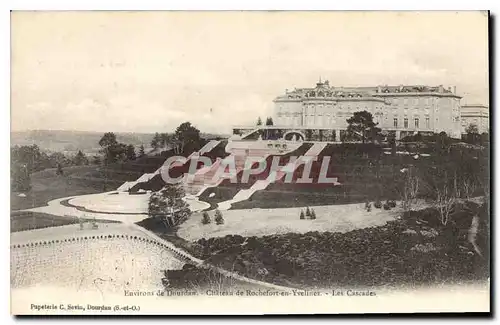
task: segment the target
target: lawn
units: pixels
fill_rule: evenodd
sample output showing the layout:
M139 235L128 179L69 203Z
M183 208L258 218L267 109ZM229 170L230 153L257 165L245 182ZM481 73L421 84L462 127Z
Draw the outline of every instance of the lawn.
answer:
M11 215L10 224L11 232L16 232L37 229L52 227L64 226L65 225L76 224L79 222L77 217L67 217L57 216L49 214L36 212L26 211L21 211L19 212L12 212ZM100 219L96 221L104 223L112 223L117 221L100 220Z
M111 213L122 214L144 214L148 212L148 203L151 193L137 194L130 194L126 192L113 192L111 193L103 193L84 195L73 198L68 201L69 205L80 207L89 212L103 213L107 214ZM210 207L210 204L191 198L184 198L192 211L199 211Z
M84 174L98 167L94 166L78 166L74 167L69 167L64 169L64 176L56 175L55 169L44 170L33 174L31 178L32 189L26 193L26 197L20 197L18 192L11 192L11 210L17 210L30 208L44 206L51 200L67 196L89 194L102 192L104 183L102 180L78 178L74 178ZM115 188L121 184L113 183L108 183L110 188Z
M389 211L375 208L369 213L364 208L364 204L348 204L344 205L315 206L316 220L299 220L300 211L306 208L251 209L247 209L223 211L223 216L225 221L223 225L216 225L214 221L214 211L208 212L213 222L207 225L201 225L201 213L194 214L178 228L178 235L189 241L195 241L202 238L223 237L227 235L258 236L291 233L303 233L314 231L348 232L357 229L383 225L389 221L393 220L402 212L399 207Z

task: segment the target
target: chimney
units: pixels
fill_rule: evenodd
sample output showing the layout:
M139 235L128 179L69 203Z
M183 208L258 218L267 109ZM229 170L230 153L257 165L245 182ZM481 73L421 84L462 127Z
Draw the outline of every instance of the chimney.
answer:
M381 93L382 92L381 88L383 87L379 86L377 88L377 93Z
M437 92L442 93L444 92L444 89L443 85L439 85L439 91Z
M456 86L453 86L453 94L456 94Z
M448 91L451 92L451 87L448 87Z

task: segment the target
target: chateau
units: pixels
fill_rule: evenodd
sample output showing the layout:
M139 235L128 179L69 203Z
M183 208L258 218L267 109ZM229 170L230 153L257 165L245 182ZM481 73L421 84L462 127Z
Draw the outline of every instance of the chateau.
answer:
M462 97L456 94L456 87L412 85L361 87L349 87L333 86L327 81L320 81L313 88L296 88L274 99L273 126L246 126L233 128L234 139L238 138L248 140L260 138L264 140L282 139L287 140L322 141L340 142L344 139L348 125L347 120L357 111L367 111L371 113L374 120L382 130L383 135L400 139L417 133L428 134L446 132L449 137L460 138L470 124L477 124L480 133L488 131L489 121L488 106L479 105L461 106L460 101Z
M274 124L281 126L306 128L335 129L339 139L341 131L347 128L347 120L354 112L366 110L372 114L375 121L383 131L394 134L398 139L416 132L445 132L452 137L460 137L461 132L460 115L460 96L456 95L455 89L446 89L442 86L433 87L416 85L402 86L350 87L342 87L330 86L329 81L321 82L321 79L314 88L299 88L279 96L275 99Z

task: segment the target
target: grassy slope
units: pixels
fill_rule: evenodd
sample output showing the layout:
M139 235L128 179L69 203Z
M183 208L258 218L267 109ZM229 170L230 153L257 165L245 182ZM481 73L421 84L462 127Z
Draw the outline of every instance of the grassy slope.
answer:
M68 217L64 217L56 216L49 214L34 212L12 212L10 222L11 220L11 232L15 232L42 228L62 226L66 225L75 224L79 222L78 218ZM103 222L107 222L114 223L117 221L98 220L96 221Z
M27 197L19 197L17 192L11 192L11 210L16 210L37 207L46 205L48 201L59 198L76 195L98 193L103 191L103 182L99 180L77 179L73 179L72 176L76 176L84 174L93 169L98 168L95 166L77 166L75 167L69 167L64 169L64 175L60 176L56 175L55 169L50 169L35 173L31 176L32 189L26 193Z

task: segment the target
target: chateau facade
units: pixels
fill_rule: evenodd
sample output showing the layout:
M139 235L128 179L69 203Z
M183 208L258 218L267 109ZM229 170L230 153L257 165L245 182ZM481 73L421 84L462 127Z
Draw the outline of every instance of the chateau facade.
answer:
M416 133L446 132L451 137L460 138L462 131L460 99L455 90L450 87L446 89L442 86L432 87L428 86L412 85L365 87L340 87L330 86L329 81L319 81L314 88L297 88L274 99L275 106L273 119L275 127L282 127L286 129L309 130L321 130L335 133L334 140L339 141L347 128L346 120L350 118L354 112L366 110L372 114L375 121L385 134L394 134L397 139Z

